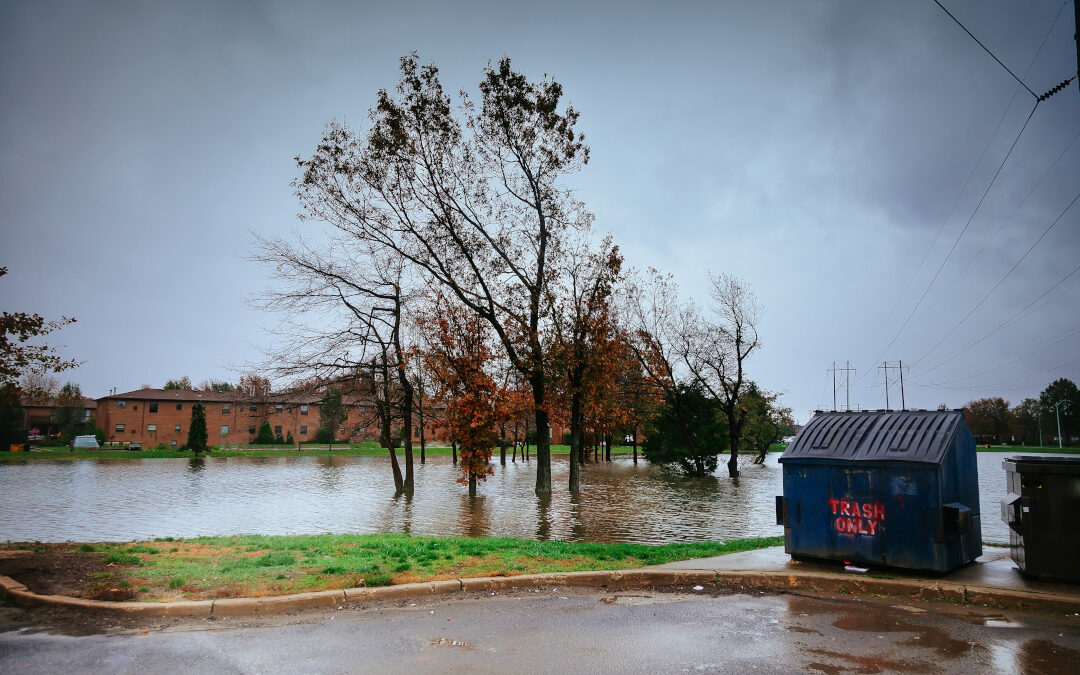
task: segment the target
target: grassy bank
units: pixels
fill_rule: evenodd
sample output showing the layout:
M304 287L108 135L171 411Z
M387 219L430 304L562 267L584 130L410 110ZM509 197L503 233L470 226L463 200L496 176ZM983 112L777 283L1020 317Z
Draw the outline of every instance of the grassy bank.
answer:
M0 549L9 553L0 560L35 557L34 568L46 570L50 559L57 574L66 573L73 593L83 597L142 601L262 596L362 586L378 586L431 580L580 570L625 569L780 545L782 537L743 539L734 541L660 545L574 543L558 541L543 542L505 538L420 537L401 534L352 535L324 535L302 536L247 536L183 539L160 539L148 542L76 544L5 544ZM32 588L32 580L19 579Z
M389 457L389 452L372 441L360 444L336 444L331 448L325 445L307 444L296 446L214 446L206 456L211 457L310 457L334 456L355 457ZM151 448L133 451L117 448L79 449L72 451L65 447L35 449L29 452L0 452L0 462L14 462L44 460L193 458L193 453L185 450ZM425 452L426 456L448 456L453 453L449 446L428 446ZM623 456L632 454L633 450L630 446L617 446L612 448L612 456ZM551 449L552 455L569 455L569 445L552 445ZM769 452L782 452L787 446L782 444L774 444ZM419 458L420 450L418 444L414 449L414 457ZM493 452L493 460L498 461L499 452L496 448ZM530 455L535 458L535 447L530 447ZM399 448L397 452L399 458L403 458L403 450ZM508 459L512 456L512 449L507 450ZM520 448L517 456L523 456ZM643 456L639 447L639 456Z
M1076 454L1080 454L1080 448L1067 446L1060 449L1055 445L1039 446L996 445L988 446L980 445L976 447L978 452L1011 453L1017 454L1030 453Z

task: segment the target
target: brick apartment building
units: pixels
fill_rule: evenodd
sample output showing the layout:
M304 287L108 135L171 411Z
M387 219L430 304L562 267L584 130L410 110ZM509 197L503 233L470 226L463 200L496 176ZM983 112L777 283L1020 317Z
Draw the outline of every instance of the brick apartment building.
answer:
M61 431L58 414L61 404L60 400L55 398L36 400L25 400L21 402L23 410L23 428L29 431L37 429L39 434L47 438L53 438L59 435ZM78 422L86 422L95 415L97 403L94 399L83 397L76 408Z
M259 427L265 421L269 423L275 435L286 437L291 434L296 442L314 441L321 422L319 412L321 395L274 394L257 401L244 392L221 392L186 390L142 389L98 398L94 415L96 426L105 433L107 443L139 443L145 448L163 445L177 447L186 444L190 425L191 409L195 403L204 403L209 445L245 444L254 442ZM348 417L338 430L338 440L358 442L378 439L378 427L373 423L371 405L366 401L345 397ZM431 424L425 424L425 438L435 441L438 433ZM419 439L419 427L413 429L413 438Z

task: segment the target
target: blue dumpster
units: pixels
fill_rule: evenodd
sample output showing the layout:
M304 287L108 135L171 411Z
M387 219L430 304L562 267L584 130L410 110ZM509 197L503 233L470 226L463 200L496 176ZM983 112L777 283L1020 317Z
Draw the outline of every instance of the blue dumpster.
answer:
M785 550L796 559L813 558L927 571L944 572L974 561L982 552L976 452L974 439L963 419L962 411L892 411L818 412L785 451L779 460L783 467L783 497L777 497L777 522L785 527Z

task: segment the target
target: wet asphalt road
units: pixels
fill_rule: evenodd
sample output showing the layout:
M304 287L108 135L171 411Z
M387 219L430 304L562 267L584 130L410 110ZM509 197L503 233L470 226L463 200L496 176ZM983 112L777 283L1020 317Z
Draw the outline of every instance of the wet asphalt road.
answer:
M103 673L192 672L212 673L457 672L651 672L985 673L1076 673L1080 663L1080 616L1030 613L901 600L863 599L734 593L710 587L701 591L548 589L504 592L495 596L409 600L375 607L242 619L147 621L144 625L113 626L102 634L72 636L64 628L32 626L9 606L0 637L0 672Z

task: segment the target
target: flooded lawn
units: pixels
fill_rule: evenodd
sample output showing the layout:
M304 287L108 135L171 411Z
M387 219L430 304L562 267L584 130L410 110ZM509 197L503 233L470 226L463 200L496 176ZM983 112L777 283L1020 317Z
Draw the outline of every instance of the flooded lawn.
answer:
M406 532L431 535L490 536L654 544L782 535L784 530L775 524L774 497L782 492L781 469L774 452L763 467L745 463L739 480L728 480L722 459L717 476L690 480L623 456L608 464L589 464L583 469L581 494L572 498L565 489L569 468L565 457L553 458L553 496L539 500L533 492L533 463L494 464L495 474L479 488L480 496L470 501L448 456L437 456L418 466L414 496L394 496L388 458L375 457L212 458L199 461L165 459L0 463L0 541L122 541L202 535ZM1004 542L1008 534L997 513L1005 482L1001 462L1006 455L982 452L979 457L984 540Z

